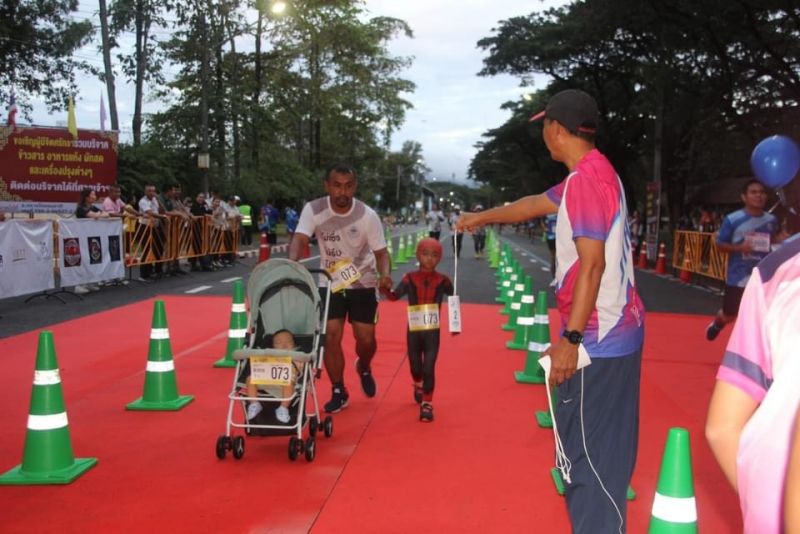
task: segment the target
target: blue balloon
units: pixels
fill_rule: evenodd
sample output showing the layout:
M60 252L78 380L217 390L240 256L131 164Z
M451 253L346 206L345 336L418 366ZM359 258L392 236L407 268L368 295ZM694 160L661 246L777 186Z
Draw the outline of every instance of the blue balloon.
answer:
M756 146L751 155L751 167L756 177L766 186L773 189L779 189L790 183L800 170L800 148L790 137L776 135L764 139Z

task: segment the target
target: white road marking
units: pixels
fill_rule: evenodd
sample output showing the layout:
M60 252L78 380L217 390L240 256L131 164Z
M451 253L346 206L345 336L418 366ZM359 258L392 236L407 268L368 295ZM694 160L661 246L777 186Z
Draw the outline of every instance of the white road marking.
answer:
M222 283L230 283L241 279L241 277L237 277L234 277L221 280Z
M212 288L212 286L206 285L202 285L189 290L185 291L186 294L192 294L201 292Z

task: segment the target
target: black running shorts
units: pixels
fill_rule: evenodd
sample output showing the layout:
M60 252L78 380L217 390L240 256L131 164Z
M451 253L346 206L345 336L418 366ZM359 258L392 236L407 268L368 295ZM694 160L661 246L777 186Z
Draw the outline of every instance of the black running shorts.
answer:
M346 317L350 323L357 322L371 324L376 324L378 319L377 307L378 309L377 293L374 288L358 288L354 289L345 289L330 295L330 301L328 319L342 319ZM326 288L321 288L320 293L324 303Z

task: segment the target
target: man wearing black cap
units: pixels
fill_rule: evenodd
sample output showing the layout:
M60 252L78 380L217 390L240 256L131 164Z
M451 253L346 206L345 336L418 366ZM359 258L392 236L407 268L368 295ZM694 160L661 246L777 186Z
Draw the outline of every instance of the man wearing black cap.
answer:
M595 147L594 141L599 121L598 107L591 96L579 90L565 90L554 95L543 112L533 116L531 120L544 119L543 138L552 158L565 164L570 172L566 179L544 193L522 198L511 204L478 213L464 213L456 225L459 231L494 223L512 223L556 213L556 296L562 324L562 336L545 351L543 357L550 359L549 383L558 387L558 404L555 408L555 417L563 448L558 455L557 464L566 483L566 499L574 533L623 532L626 527L626 492L635 464L638 439L639 386L644 326L644 308L636 290L625 199L621 182L609 161ZM579 352L591 357L591 364L578 370Z

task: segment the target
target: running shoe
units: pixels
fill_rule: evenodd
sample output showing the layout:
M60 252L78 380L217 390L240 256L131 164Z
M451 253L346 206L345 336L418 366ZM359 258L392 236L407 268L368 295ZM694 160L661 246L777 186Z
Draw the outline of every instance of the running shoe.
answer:
M332 389L332 396L329 402L324 405L324 411L327 413L337 413L348 406L349 395L346 388L342 386L334 386Z
M721 331L723 327L718 326L713 319L706 329L706 338L708 341L712 341L716 339Z
M262 406L260 402L252 402L248 405L247 412L247 419L250 420L254 419L262 410Z
M277 409L276 407L275 413L276 419L280 422L285 424L290 422L290 413L287 407L281 405Z
M376 389L377 389L375 380L369 368L365 369L362 365L361 360L357 359L355 363L357 372L358 372L361 382L361 386L366 396L370 398L376 396Z
M424 401L421 405L420 410L419 420L423 422L432 422L434 419L433 409L432 404Z

